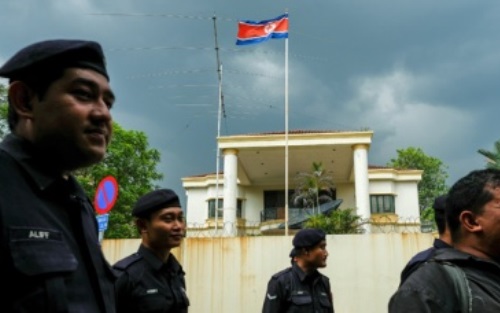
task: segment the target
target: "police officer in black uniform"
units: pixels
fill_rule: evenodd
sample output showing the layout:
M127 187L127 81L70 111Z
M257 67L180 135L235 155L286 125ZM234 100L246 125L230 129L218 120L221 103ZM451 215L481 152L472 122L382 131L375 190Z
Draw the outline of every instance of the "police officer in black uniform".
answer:
M263 307L262 313L333 313L334 311L332 294L329 279L316 269L326 267L326 261L328 254L326 247L326 237L323 231L315 229L303 229L296 233L293 240L293 249L290 254L292 261L292 266L272 276L268 284Z
M138 252L131 255L117 262L114 267L120 274L116 284L117 313L131 312L140 313L153 312L184 313L188 311L189 301L186 293L185 274L181 266L173 254L171 254L171 249L179 246L185 235L185 226L184 215L180 205L179 199L175 192L169 189L159 189L142 196L134 206L132 213L136 218L136 225L142 239Z
M433 205L435 221L438 229L438 234L439 238L434 238L433 246L414 255L406 265L401 273L400 285L422 264L428 261L435 255L438 250L448 248L452 248L452 243L451 234L446 222L446 203L447 195L442 195L434 199L435 200Z
M8 122L11 133L6 136L0 145L0 273L4 286L0 296L0 312L115 312L114 293L114 275L99 246L97 225L92 204L79 184L71 174L74 170L92 165L103 159L112 131L110 109L114 101L114 96L111 90L102 49L98 43L84 40L47 40L30 45L19 51L0 68L0 76L9 79L8 100Z

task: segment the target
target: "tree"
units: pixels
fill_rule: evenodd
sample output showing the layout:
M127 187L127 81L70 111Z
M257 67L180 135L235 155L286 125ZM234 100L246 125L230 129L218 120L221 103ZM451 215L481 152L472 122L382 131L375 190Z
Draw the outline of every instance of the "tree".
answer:
M487 160L486 166L487 168L500 169L500 140L499 140L494 143L494 146L495 150L493 151L489 151L485 149L479 149L477 152L486 157L486 162Z
M333 192L335 185L332 177L326 174L321 162L312 162L312 172L305 172L299 173L294 177L295 185L295 191L292 197L292 202L295 207L308 208L319 208L320 204L333 200Z
M418 188L420 209L422 211L427 208L431 208L436 197L447 192L449 188L446 184L446 179L448 178L447 167L440 159L426 155L421 148L409 147L406 149L397 149L397 158L391 159L387 166L399 169L417 169L423 171L422 178L418 184Z
M323 230L326 234L358 234L363 232L362 224L362 217L356 214L356 210L352 208L346 208L348 209L335 210L326 215L324 214L319 214L311 216L304 224L304 228L314 228Z
M4 137L8 132L7 113L8 104L7 101L7 89L4 85L0 84L0 139Z
M134 238L138 236L131 214L131 209L138 198L148 192L156 188L154 182L163 178L163 175L157 171L156 167L160 160L160 153L155 149L148 148L148 140L146 135L142 132L133 130L129 131L125 130L116 123L113 123L113 136L105 158L102 162L88 168L78 170L75 174L78 179L89 196L94 199L96 189L101 179L109 175L114 176L118 183L119 187L119 192L117 201L110 212L109 219L108 228L105 233L105 238Z

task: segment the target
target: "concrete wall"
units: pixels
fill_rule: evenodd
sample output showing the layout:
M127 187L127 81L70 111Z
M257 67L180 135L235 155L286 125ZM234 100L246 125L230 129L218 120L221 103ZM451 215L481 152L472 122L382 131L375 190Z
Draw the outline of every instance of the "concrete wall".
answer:
M291 248L292 237L280 236L259 236L253 237L218 238L186 238L182 246L173 250L186 271L187 290L191 303L190 312L223 313L255 313L261 310L268 280L276 272L289 266L290 262L288 255ZM401 270L412 255L430 246L434 238L432 234L412 233L391 233L387 234L353 235L328 235L327 240L329 255L327 262L328 266L320 271L330 278L334 295L335 312L343 313L377 313L387 312L387 304L390 297L397 288ZM138 239L104 240L102 246L108 261L112 263L136 251L140 243Z

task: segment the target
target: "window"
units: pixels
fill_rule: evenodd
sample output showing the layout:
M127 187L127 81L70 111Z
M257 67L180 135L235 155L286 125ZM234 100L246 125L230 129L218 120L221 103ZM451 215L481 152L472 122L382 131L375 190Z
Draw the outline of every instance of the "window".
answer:
M394 195L371 195L370 198L371 213L395 213L395 206Z
M215 199L212 199L208 200L208 218L215 218L215 212L216 208L215 203ZM242 216L242 201L241 199L237 199L237 207L236 214L237 218L241 218ZM223 199L218 199L218 207L219 209L217 218L223 218Z
M264 208L273 208L284 207L285 205L285 191L283 190L267 190L269 191L264 191ZM289 199L291 198L294 193L294 189L288 191L288 195Z

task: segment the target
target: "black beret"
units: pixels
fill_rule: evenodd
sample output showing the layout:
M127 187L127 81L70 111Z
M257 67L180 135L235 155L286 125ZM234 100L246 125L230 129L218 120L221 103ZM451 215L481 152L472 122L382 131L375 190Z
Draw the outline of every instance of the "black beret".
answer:
M57 40L48 40L35 43L28 46L20 50L5 63L0 69L0 76L14 80L22 80L35 75L41 75L48 70L70 68L68 67L88 68L94 70L103 75L110 81L106 69L105 58L100 44L94 41L59 39Z
M436 211L444 213L445 211L447 195L442 195L436 198L435 199L433 205L433 209Z
M293 241L293 246L296 248L301 248L310 247L314 246L326 238L326 234L321 230L317 229L303 229L301 230L295 234Z
M144 217L157 210L165 208L176 207L181 207L177 194L173 191L169 189L158 189L147 194L141 197L136 203L132 211L132 215L138 217Z

